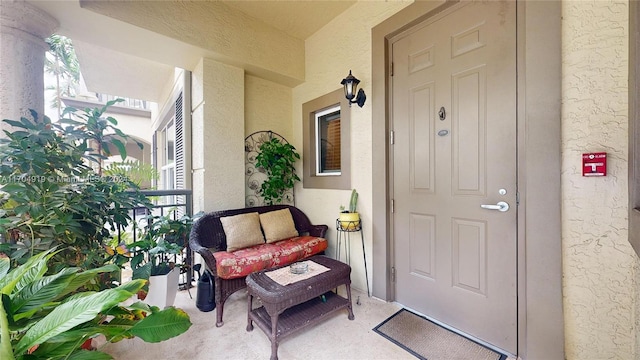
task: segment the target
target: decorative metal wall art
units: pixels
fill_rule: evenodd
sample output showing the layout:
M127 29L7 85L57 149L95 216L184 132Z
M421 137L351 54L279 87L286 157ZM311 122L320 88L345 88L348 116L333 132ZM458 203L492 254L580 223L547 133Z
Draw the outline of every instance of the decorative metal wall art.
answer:
M251 134L245 138L245 207L255 207L265 205L264 200L260 194L261 185L267 177L264 169L260 168L256 168L256 158L260 150L260 146L265 142L270 140L275 137L284 143L289 143L286 139L277 133L270 131L259 131ZM290 189L285 195L282 204L291 205L295 205L294 190Z

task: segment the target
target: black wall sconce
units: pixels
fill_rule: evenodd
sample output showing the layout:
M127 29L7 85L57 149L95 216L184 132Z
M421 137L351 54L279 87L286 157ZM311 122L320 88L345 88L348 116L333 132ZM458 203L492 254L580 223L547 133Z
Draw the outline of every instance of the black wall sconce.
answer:
M353 103L357 103L359 107L363 107L366 100L366 96L363 89L357 89L360 80L359 80L353 76L350 69L349 75L340 82L344 87L345 96L349 103L349 107ZM355 94L357 90L357 95Z

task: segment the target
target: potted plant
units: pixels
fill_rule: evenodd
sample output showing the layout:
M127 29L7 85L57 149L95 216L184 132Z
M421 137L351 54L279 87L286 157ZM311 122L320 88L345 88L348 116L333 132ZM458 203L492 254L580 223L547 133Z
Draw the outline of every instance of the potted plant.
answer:
M261 185L260 194L263 198L266 205L271 205L281 203L287 190L292 189L297 181L301 181L296 173L295 164L296 160L301 158L294 147L287 143L283 143L277 138L273 138L259 146L260 152L256 158L256 166L266 172L267 178Z
M112 265L84 271L78 268L70 267L48 276L48 264L59 250L54 249L32 256L23 264L12 269L10 259L0 252L0 359L111 359L109 355L96 350L90 353L86 345L95 337L103 335L108 343L138 337L147 342L160 342L184 333L192 326L189 317L184 311L172 307L162 310L139 302L126 306L122 304L145 284L142 280L131 281L115 288L95 292L83 291L88 283L95 280L101 274L113 271L118 266Z
M350 201L348 210L345 210L344 206L340 206L341 213L339 214L339 218L341 229L346 230L355 230L359 229L360 225L360 219L359 214L357 211L357 207L358 193L354 188L351 193Z
M161 308L172 305L175 299L181 267L177 262L188 242L188 237L192 223L201 213L193 217L185 215L177 219L172 216L173 211L164 216L149 215L146 219L148 224L143 231L140 239L129 246L132 251L131 266L133 273L133 279L140 279L149 280L147 284L138 295L141 300Z

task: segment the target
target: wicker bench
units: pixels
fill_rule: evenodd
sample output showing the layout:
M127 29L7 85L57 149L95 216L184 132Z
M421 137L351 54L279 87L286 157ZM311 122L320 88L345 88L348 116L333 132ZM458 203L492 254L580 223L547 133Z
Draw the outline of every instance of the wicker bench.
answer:
M285 265L314 255L323 253L327 246L325 234L328 229L327 225L313 225L305 214L299 209L293 206L285 205L266 206L219 211L208 213L198 219L193 225L189 239L189 246L195 252L201 255L214 278L216 311L217 319L216 324L217 328L223 325L223 318L224 304L230 295L246 287L246 276L229 275L223 271L215 256L227 251L227 238L220 218L256 212L262 214L278 210L289 209L296 229L300 235L308 235L290 240L297 242L293 252L290 241L275 242L269 246L282 244L288 246L286 258L270 259L271 254L262 254L260 263L251 265L254 272ZM313 248L306 247L304 251L297 251L301 242L303 248L305 242L314 242ZM244 249L232 253L234 254L242 254L251 252Z

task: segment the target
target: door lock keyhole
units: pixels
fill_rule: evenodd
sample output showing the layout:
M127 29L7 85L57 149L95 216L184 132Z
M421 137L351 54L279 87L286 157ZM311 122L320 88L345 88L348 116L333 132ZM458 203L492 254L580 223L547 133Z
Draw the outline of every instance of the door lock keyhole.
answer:
M438 113L439 117L440 120L443 121L446 119L446 111L444 107L441 107Z

